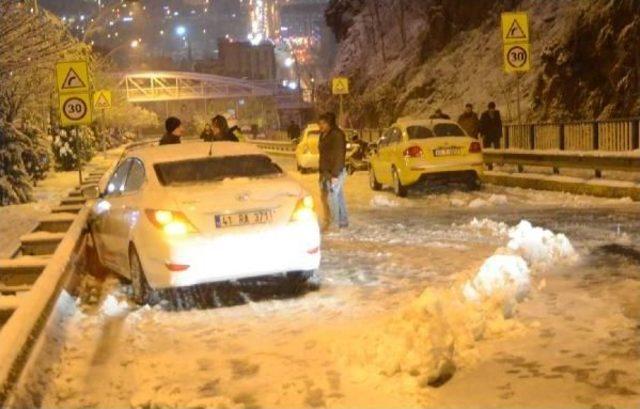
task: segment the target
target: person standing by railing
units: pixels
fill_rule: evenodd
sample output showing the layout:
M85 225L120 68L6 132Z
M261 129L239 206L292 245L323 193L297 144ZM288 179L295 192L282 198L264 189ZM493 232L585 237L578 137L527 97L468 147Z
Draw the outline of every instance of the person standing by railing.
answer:
M482 113L480 120L480 132L482 136L484 148L493 148L498 149L500 146L500 141L502 137L502 124L500 111L496 109L496 104L492 100L488 105L488 109Z
M473 111L473 106L470 102L465 105L465 110L458 118L458 124L466 131L468 135L474 138L477 138L479 130L479 119L477 113Z

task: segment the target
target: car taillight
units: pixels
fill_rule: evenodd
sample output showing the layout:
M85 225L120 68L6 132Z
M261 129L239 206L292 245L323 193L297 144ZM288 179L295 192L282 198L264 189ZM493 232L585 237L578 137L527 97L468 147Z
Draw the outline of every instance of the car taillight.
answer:
M403 152L403 153L405 157L409 157L413 158L422 157L423 152L422 149L418 146L412 146L408 148Z
M166 234L170 236L180 236L196 232L198 231L182 212L163 210L146 209L145 212L148 218L153 225L161 230Z
M480 142L474 141L475 142L471 142L469 149L469 153L479 153L483 150L482 149Z
M317 219L317 217L314 208L314 202L312 196L306 196L299 200L295 208L290 221L312 221Z

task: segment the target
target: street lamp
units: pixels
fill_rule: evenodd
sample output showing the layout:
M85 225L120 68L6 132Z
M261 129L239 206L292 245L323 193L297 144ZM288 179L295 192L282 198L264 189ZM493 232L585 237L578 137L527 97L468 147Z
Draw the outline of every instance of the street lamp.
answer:
M186 27L181 25L176 27L175 31L178 36L182 36L186 35L187 31Z
M182 25L180 25L175 28L175 34L179 36L186 42L188 50L188 59L191 63L192 59L192 51L190 38L186 27Z

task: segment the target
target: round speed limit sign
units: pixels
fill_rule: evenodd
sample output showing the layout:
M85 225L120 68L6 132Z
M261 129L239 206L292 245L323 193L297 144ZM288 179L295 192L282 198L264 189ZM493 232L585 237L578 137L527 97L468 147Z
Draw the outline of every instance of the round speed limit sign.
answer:
M530 46L526 43L506 45L504 49L504 67L506 72L514 72L529 71L531 62L530 59Z
M73 121L78 121L83 119L86 115L88 111L87 104L82 99L75 97L71 97L64 102L63 107L63 111L65 116L69 119Z
M519 68L525 65L528 59L528 55L525 49L519 46L514 46L510 48L507 57L510 65L515 68Z

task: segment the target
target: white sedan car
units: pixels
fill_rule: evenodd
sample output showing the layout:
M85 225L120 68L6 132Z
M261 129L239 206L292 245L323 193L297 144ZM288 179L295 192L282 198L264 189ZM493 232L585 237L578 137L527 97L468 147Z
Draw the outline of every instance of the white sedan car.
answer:
M299 183L285 175L279 166L255 146L242 143L220 142L213 143L197 142L135 149L128 152L115 169L102 192L95 187L84 192L87 197L98 197L93 207L90 225L92 237L100 263L131 280L135 302L146 303L152 289L190 286L199 284L286 273L298 279L308 279L320 264L320 233L312 199Z

